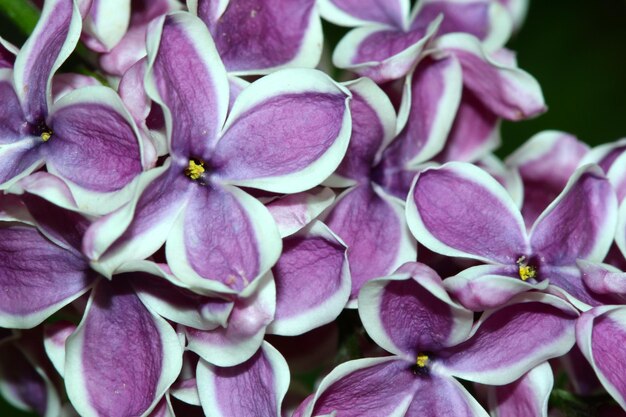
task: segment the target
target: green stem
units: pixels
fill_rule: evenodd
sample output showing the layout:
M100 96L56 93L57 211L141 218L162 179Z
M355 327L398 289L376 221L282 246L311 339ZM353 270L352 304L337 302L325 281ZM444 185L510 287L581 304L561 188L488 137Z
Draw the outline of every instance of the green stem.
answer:
M0 0L0 14L5 15L7 19L13 23L24 35L30 34L33 30L39 18L40 12L38 8L28 0Z

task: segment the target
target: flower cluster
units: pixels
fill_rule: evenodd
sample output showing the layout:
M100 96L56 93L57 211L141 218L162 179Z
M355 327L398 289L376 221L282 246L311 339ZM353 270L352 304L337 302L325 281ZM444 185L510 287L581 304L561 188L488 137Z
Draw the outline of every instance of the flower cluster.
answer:
M547 110L539 84L518 66L513 52L503 47L524 19L526 0L352 0L122 0L44 0L38 25L20 49L0 38L0 391L13 406L47 417L211 416L216 417L472 417L547 416L555 371L568 375L570 389L581 397L604 390L617 402L601 405L615 416L626 408L626 272L626 162L626 141L590 149L571 135L555 131L540 132L502 162L492 153L500 146L500 121L529 119ZM95 56L92 75L58 72L80 42ZM322 20L349 28L337 44L324 43Z

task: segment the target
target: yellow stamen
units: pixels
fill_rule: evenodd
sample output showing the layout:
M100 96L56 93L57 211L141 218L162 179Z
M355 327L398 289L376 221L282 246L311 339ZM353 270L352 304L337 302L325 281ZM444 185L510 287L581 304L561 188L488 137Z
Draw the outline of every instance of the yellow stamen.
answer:
M197 162L193 160L190 160L188 166L185 170L185 175L189 177L190 179L195 180L199 179L204 172L205 172L204 164L205 163L201 161Z
M42 132L40 136L43 141L46 142L50 139L52 135L52 131L48 130L46 130Z
M416 365L420 368L424 368L427 364L429 359L428 355L427 355L423 353L418 353L416 361Z
M536 277L536 268L532 266L527 264L525 255L517 259L518 271L519 275L523 282L529 279Z

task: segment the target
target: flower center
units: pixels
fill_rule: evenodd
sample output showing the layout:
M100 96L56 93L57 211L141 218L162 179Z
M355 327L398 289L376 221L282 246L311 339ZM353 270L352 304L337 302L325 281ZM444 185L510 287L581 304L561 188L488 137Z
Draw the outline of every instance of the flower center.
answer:
M416 358L415 364L411 368L414 375L422 377L427 377L430 372L429 366L431 359L428 353L423 352L419 352Z
M41 132L40 136L42 140L42 141L46 142L52 137L53 133L51 129L47 128Z
M418 353L416 363L416 364L418 368L425 368L428 363L429 359L428 355L422 352Z
M202 177L205 172L204 161L197 159L190 159L188 163L188 167L186 168L184 172L187 177L194 181L196 181Z
M536 278L537 274L537 270L535 266L529 265L528 261L526 256L522 256L515 262L518 266L518 272L519 276L522 281L526 281L529 279Z

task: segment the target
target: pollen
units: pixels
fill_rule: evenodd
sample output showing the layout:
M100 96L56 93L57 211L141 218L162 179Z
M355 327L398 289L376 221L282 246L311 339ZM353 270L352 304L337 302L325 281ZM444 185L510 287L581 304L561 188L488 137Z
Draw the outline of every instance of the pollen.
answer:
M522 281L526 281L529 279L536 277L536 268L530 265L526 261L526 257L522 256L517 260L518 270L519 276Z
M46 142L52 137L53 132L50 130L44 130L41 134L40 136L43 141Z
M189 162L188 166L185 170L185 175L193 180L198 180L202 175L205 171L204 162L191 159Z
M416 365L420 368L425 368L428 362L429 358L425 353L418 353L416 361Z

